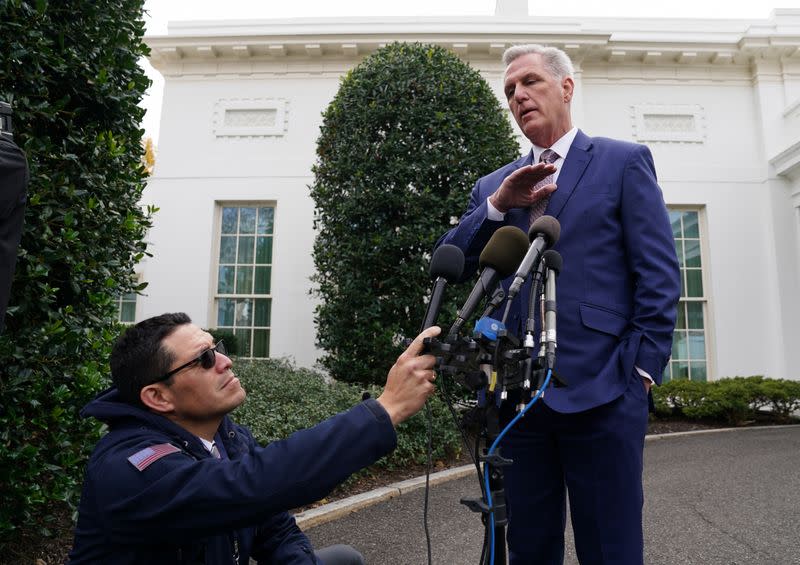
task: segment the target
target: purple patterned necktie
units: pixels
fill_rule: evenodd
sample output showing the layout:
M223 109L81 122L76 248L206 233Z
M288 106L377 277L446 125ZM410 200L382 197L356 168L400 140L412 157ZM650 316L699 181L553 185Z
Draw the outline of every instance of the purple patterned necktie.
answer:
M531 205L530 210L530 218L529 225L532 225L535 220L542 216L549 202L549 196ZM558 160L559 156L556 152L551 149L546 149L540 156L539 163L545 162L543 163L551 164ZM553 183L554 175L550 174L535 185L533 190L535 190L545 185Z

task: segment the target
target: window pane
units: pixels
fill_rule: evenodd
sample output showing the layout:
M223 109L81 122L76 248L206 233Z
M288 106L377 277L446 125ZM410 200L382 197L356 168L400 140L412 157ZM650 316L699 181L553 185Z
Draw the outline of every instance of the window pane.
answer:
M681 222L681 218L683 214L681 211L670 211L669 214L671 224L674 238L680 238L682 235Z
M691 364L691 380L704 382L707 381L706 362L697 362L693 361Z
M670 381L671 379L670 368L670 364L668 363L663 372L662 377L662 383L666 383Z
M253 267L236 267L237 274L236 279L236 293L241 294L252 294L253 284Z
M252 264L254 255L254 237L250 236L243 236L239 238L237 262L239 264Z
M271 320L271 299L255 299L255 321L254 326L259 327L266 327L270 326Z
M698 269L686 269L687 289L687 296L692 297L703 297L702 272Z
M237 327L250 326L252 325L252 300L248 299L236 300L235 324Z
M219 261L220 263L233 264L236 260L236 236L222 236L220 240L220 250Z
M257 237L256 262L258 264L270 264L272 261L272 237Z
M705 321L704 317L705 307L699 220L700 213L696 210L670 210L669 215L681 272L681 300L678 306L676 329L673 339L672 358L668 373L672 379L686 378L690 377L694 380L705 380L707 376L705 333Z
M274 208L267 205L251 205L247 206L224 206L221 210L222 217L219 231L216 235L219 243L216 326L234 332L239 342L239 354L243 357L268 357L269 351L271 315L271 287L273 251Z
M129 293L125 293L122 297L122 301L132 302L136 302L137 298L137 294L135 292L131 292Z
M121 306L120 321L129 323L134 322L135 318L135 310L136 304L134 302L122 301Z
M234 290L234 281L235 267L231 266L220 266L218 270L218 288L217 292L220 294L232 294Z
M255 285L254 294L269 294L271 281L271 267L255 267Z
M688 336L689 348L689 358L695 360L705 360L705 337L704 332L690 331Z
M700 246L700 240L684 240L685 256L685 265L688 267L692 267L697 268L701 267Z
M672 379L676 380L679 379L688 379L689 375L688 368L688 362L683 361L671 362L672 370Z
M257 329L253 331L253 347L252 356L264 358L269 356L269 330L261 329Z
M680 268L684 267L684 258L683 245L683 241L679 239L675 239L675 245L676 253Z
M239 233L244 234L252 234L255 232L256 208L240 208L240 212Z
M673 336L672 353L671 357L674 360L688 359L688 354L687 333L683 331L675 331Z
M703 310L703 304L700 302L687 302L686 305L688 312L688 329L704 329Z
M231 299L218 299L217 325L218 327L227 326L233 326L234 318L234 312L235 300Z
M257 234L272 234L273 230L274 208L258 208L258 225Z
M693 211L684 212L683 218L684 230L683 237L690 238L699 238L698 213Z
M237 225L237 216L238 208L224 207L222 213L222 223L221 230L223 234L235 234Z
M677 306L677 314L676 329L686 329L685 303L681 302Z
M251 335L251 329L237 329L234 333L237 339L237 343L239 351L239 355L245 357L251 357L251 343L250 339Z

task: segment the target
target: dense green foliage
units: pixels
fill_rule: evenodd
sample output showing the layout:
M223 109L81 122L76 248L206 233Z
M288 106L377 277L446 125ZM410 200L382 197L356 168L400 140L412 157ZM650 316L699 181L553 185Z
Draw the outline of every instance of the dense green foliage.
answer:
M757 419L761 415L766 414L776 421L789 421L796 412L800 411L800 382L780 379L767 379L761 376L728 378L710 382L691 381L686 379L674 380L652 389L657 414L699 419L723 420L732 424L739 424Z
M249 427L256 438L262 445L285 437L298 430L310 427L337 413L348 409L361 401L363 392L368 391L376 399L380 394L381 388L373 385L364 390L354 385L338 382L329 382L319 373L306 369L297 369L286 361L275 359L246 361L238 359L234 368L247 393L247 401L233 413L233 417L236 421ZM426 459L427 433L427 420L423 411L398 426L398 447L393 453L377 462L374 467L390 469L412 464L423 464ZM461 448L460 438L447 408L437 397L430 400L433 418L432 434L433 458L440 459L459 452Z
M13 529L47 524L38 520L57 501L76 503L85 460L99 434L97 423L79 419L79 410L107 381L107 362L112 340L117 335L115 297L138 288L132 267L145 251L143 240L150 216L137 205L144 185L139 102L149 82L136 61L148 51L143 42L142 0L77 0L70 2L3 0L0 5L0 99L13 104L16 141L27 153L31 176L23 235L7 320L7 330L0 338L0 480L4 500L0 508L0 540L9 541Z
M318 231L314 247L317 293L322 301L316 312L318 343L326 352L320 362L338 380L362 383L382 383L388 370L401 350L402 338L415 336L424 315L424 299L430 288L428 261L434 244L464 210L475 180L519 156L519 149L501 105L479 73L441 47L416 44L392 44L372 54L343 78L338 93L324 113L311 192L316 204L315 227ZM465 290L448 293L450 299L440 318L446 324L454 319L455 305L463 300Z

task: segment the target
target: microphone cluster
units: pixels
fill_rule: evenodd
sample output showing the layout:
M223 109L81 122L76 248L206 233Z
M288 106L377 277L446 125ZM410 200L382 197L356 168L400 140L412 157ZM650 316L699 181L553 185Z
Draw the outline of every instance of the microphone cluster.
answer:
M474 390L486 389L493 392L499 387L498 401L506 399L506 389L519 388L530 391L533 383L536 390L542 386L546 370L554 367L556 347L556 280L563 264L562 256L552 248L560 237L560 224L553 216L542 216L533 223L527 235L518 227L506 226L497 229L480 254L478 279L444 338L426 340L429 351L437 355L440 372L454 376L462 385ZM421 329L434 325L439 315L446 285L457 283L463 274L464 256L460 248L452 245L442 245L433 253L430 270L434 285ZM530 277L531 281L530 306L525 326L526 334L523 343L504 327L512 303ZM459 332L485 300L486 306L471 335L462 337ZM541 326L538 355L534 333L537 303ZM490 317L504 301L507 305L501 321ZM513 276L507 292L499 285L500 281Z

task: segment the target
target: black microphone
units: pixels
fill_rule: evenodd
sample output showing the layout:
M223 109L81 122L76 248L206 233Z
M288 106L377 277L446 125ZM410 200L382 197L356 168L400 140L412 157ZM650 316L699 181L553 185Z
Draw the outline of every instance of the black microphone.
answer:
M458 282L462 274L465 260L463 252L459 247L449 244L444 244L436 249L433 254L430 265L430 277L435 280L433 289L420 332L434 325L439 315L444 295L446 284Z
M545 215L540 217L534 221L529 230L529 237L531 244L519 266L516 272L515 277L509 289L507 297L510 302L519 291L532 270L538 263L542 254L543 250L551 247L558 241L560 234L560 223L554 217Z
M477 282L467 299L463 307L459 310L457 318L450 329L448 336L454 336L473 313L485 296L491 295L500 280L510 276L525 254L528 247L528 240L524 232L515 226L504 226L496 230L484 248L479 258L479 266L483 269Z
M563 265L563 258L557 251L551 250L547 250L543 255L542 259L546 266L547 270L545 286L545 313L544 322L546 345L546 367L550 369L554 368L555 358L555 351L557 346L556 335L556 277L558 276Z

